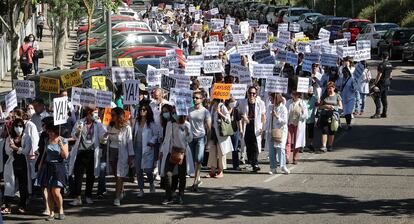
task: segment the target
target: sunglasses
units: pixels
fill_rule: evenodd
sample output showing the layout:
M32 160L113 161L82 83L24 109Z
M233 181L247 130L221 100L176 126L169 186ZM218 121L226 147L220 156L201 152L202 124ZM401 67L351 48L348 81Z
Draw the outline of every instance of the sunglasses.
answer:
M139 110L141 111L147 111L147 109L143 108L141 109Z
M256 95L256 92L248 92L249 95Z
M193 97L193 99L203 99L198 97L197 97Z

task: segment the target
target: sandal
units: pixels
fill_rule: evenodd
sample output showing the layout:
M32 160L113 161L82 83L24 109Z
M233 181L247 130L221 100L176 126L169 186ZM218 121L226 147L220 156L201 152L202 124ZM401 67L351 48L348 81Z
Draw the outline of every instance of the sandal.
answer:
M3 208L1 211L2 214L11 214L11 208Z

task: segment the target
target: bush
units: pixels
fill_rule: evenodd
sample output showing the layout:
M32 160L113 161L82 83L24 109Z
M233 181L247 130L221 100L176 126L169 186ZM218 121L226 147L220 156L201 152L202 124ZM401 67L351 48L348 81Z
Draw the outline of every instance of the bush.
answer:
M405 16L401 22L401 26L406 27L414 27L414 11L409 12L406 16Z

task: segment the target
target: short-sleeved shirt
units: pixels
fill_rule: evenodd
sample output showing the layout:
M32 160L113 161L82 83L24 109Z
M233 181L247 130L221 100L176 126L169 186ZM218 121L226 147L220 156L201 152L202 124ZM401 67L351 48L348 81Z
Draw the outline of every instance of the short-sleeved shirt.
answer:
M322 100L323 105L330 105L337 106L339 105L338 102L343 100L339 94L335 93L336 94L332 96L328 96L326 95Z
M307 100L305 100L307 107L308 113L308 117L306 123L309 124L314 123L315 121L315 103L317 102L317 98L316 96L312 96Z
M194 138L198 138L202 137L206 134L205 129L206 131L205 123L207 122L211 122L211 115L209 111L204 107L198 108L200 109L196 109L192 106L189 110L189 121L193 135Z
M46 161L49 162L47 161L61 160L62 158L60 154L61 153L61 149L59 145L60 144L52 144L49 142L46 146ZM61 138L62 140L63 145L68 144L68 142L66 138Z
M390 78L392 70L392 64L387 61L379 64L377 69L378 71L378 72L382 73L381 77L379 81L379 84L382 85L390 85Z

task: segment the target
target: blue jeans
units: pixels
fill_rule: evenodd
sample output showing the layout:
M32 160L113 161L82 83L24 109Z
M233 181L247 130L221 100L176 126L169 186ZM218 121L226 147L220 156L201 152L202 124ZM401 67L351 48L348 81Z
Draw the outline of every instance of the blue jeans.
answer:
M205 136L201 136L203 137L193 138L193 140L189 145L191 149L192 156L195 163L202 163L204 159L205 143Z
M154 181L154 179L153 168L146 169L142 169L141 167L142 159L142 144L140 143L136 143L134 144L135 162L135 167L137 175L138 184L138 188L141 190L143 190L144 186L144 171L146 174L150 185L153 185Z
M286 166L286 161L285 150L284 148L276 147L271 143L271 145L269 149L269 155L270 169L276 169L276 159L279 161L280 165L280 167L282 167ZM277 155L277 159L276 157Z
M357 113L365 111L366 105L366 98L368 94L367 94L356 92L356 102L355 109Z
M105 161L101 161L100 164L100 170L98 180L98 190L97 194L100 195L101 195L107 191L106 188L106 171L107 163Z
M232 164L234 169L238 168L239 166L239 155L238 146L240 139L240 132L238 131L231 136L231 140L233 147L234 151L232 153Z

